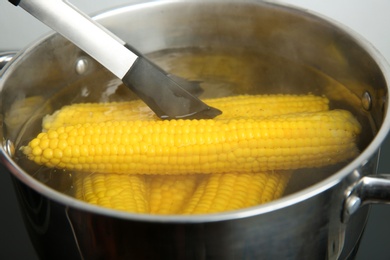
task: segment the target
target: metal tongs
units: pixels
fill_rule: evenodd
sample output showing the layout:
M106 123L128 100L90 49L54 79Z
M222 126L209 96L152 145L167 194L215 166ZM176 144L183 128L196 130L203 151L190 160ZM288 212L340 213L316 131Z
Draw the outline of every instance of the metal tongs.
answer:
M21 7L35 17L65 37L96 60L115 75L141 99L151 108L156 115L162 119L194 118L201 119L211 119L223 112L207 105L180 86L174 77L169 77L167 73L144 57L137 51L71 4L64 0L8 0L13 4Z

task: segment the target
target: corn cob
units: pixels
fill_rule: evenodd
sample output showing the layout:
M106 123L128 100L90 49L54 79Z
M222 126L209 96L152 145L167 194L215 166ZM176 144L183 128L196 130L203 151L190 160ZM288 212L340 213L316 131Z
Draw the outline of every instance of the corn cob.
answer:
M233 96L207 100L205 101L213 107L217 107L223 111L223 114L217 117L216 120L224 119L245 118L268 117L277 115L298 113L305 112L314 112L325 111L329 109L329 101L326 97L322 97L311 95L241 95L237 96Z
M100 122L105 122L127 120L157 120L154 114L141 100L134 100L136 101L103 103L85 103L75 104L63 107L52 115L48 115L43 118L42 126L44 131L62 126L81 124L91 122L97 123Z
M97 205L114 209L126 211L130 212L147 213L149 209L148 199L146 195L147 189L144 175L121 175L93 173L94 174L81 174L77 176L74 183L75 189L75 197L86 202Z
M199 181L202 179L203 175L191 175L167 176L158 175L154 176L148 176L149 187L148 192L149 196L150 212L152 214L181 214L182 209L186 203L188 203L195 190L197 186Z
M163 214L201 214L221 212L239 209L262 204L280 197L283 193L291 174L290 172L253 173L245 174L238 173L202 175L169 176L155 176L108 174L78 174L74 185L76 198L90 203L113 209L136 213Z
M266 172L264 173L239 173L215 174L207 175L206 179L198 185L194 194L186 205L182 212L184 214L192 214L213 213L240 209L265 203L281 197L292 173L288 172Z
M324 112L290 114L271 117L236 120L182 120L160 121L129 121L79 124L74 126L60 127L40 134L22 149L29 159L41 165L66 169L91 172L133 174L179 174L240 172L244 173L294 169L312 167L318 167L343 161L357 155L358 151L355 144L355 137L360 133L360 125L349 112L342 110L322 111Z
M205 102L211 106L217 107L224 113L214 120L226 119L259 117L302 112L315 112L328 110L328 105L329 101L328 98L311 95L239 95L241 96L228 97L213 99L206 99ZM46 130L63 126L87 123L90 122L96 123L100 122L136 120L156 120L154 113L141 100L134 100L136 101L104 103L83 103L66 106L51 115L46 116L43 120L43 129Z

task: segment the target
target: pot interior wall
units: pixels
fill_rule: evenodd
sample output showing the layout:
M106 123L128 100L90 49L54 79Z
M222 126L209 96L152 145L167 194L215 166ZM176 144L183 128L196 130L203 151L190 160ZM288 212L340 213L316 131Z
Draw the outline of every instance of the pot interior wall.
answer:
M340 29L309 14L271 4L251 1L189 1L184 2L174 2L168 5L161 4L149 5L143 8L131 7L122 8L98 17L100 22L120 37L144 53L167 71L190 80L200 81L204 92L201 98L242 94L258 94L285 93L326 95L331 101L331 108L344 108L353 112L363 126L363 133L359 140L359 147L362 151L370 143L382 121L384 105L383 98L386 94L386 82L377 64L361 45ZM126 100L136 98L120 81L72 44L57 35L52 35L25 51L3 76L1 100L4 122L4 138L13 142L17 150L40 131L43 116L71 103ZM71 194L72 178L61 171L38 167L16 152L15 159L22 168L39 180L60 191ZM308 169L299 173L299 178L293 178L286 194L292 193L316 183L342 168L345 163L321 169ZM366 91L371 95L372 103L370 111L364 110L361 105L361 97ZM85 70L76 70L81 59L88 64Z

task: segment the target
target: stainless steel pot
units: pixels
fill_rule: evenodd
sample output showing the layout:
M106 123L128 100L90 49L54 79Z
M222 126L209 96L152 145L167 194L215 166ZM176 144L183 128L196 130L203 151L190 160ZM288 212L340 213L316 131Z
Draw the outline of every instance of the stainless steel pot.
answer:
M76 47L56 34L50 35L22 51L2 70L0 81L0 100L3 144L1 148L1 161L12 174L32 242L41 257L51 259L296 259L343 259L352 256L364 227L368 211L367 203L390 202L390 180L388 175L375 175L379 150L390 126L388 109L389 67L376 51L360 37L340 25L302 10L273 3L251 0L216 0L210 1L183 0L179 1L149 1L118 8L95 17L102 24L165 68L179 76L203 81L204 97L237 93L311 93L328 95L333 106L352 110L364 127L359 143L362 153L347 165L338 165L321 171L313 169L296 175L284 197L270 203L242 210L217 214L190 216L165 216L133 214L106 209L78 201L66 194L71 187L71 180L56 170L43 171L25 163L18 153L18 147L40 130L42 116L72 102L111 100L133 97L113 76ZM193 57L200 57L201 64L193 64Z

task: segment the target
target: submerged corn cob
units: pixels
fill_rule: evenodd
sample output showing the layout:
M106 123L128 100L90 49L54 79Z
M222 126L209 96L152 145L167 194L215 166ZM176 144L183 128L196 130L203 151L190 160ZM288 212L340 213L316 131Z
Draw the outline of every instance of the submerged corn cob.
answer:
M265 203L279 198L283 193L291 174L290 172L267 172L263 173L249 173L215 174L207 175L206 179L198 185L194 194L184 208L182 214L191 214L212 213L240 209Z
M218 116L215 120L225 119L263 117L268 116L306 112L315 112L328 110L328 105L329 101L328 98L311 95L239 95L241 96L228 97L205 100L206 103L223 111L222 115ZM83 103L66 106L52 115L46 116L43 121L43 129L46 130L63 126L87 123L94 123L115 121L142 120L156 120L155 114L140 99L135 101L112 103Z
M119 121L100 123L88 123L50 129L46 132L40 134L22 149L29 159L41 165L52 167L91 172L133 174L182 174L205 173L229 173L240 172L244 173L294 169L312 167L318 167L343 161L357 155L358 151L355 144L355 138L360 132L360 125L349 112L342 110L292 114L248 119L216 120L182 120L160 121Z
M146 196L146 188L145 176L141 175L119 175L93 173L89 174L81 174L77 176L74 183L75 189L75 198L85 201L89 203L106 207L130 212L147 213L149 209L149 202Z
M271 172L269 173L245 173L175 176L170 175L164 176L125 175L111 174L77 174L75 184L75 198L94 204L114 209L137 213L164 214L198 214L213 213L244 208L261 204L279 198L283 193L292 172Z
M191 198L200 181L202 180L202 175L197 175L161 176L163 175L157 176L148 176L148 193L150 204L150 209L149 213L156 214L181 214L183 208L188 202Z

